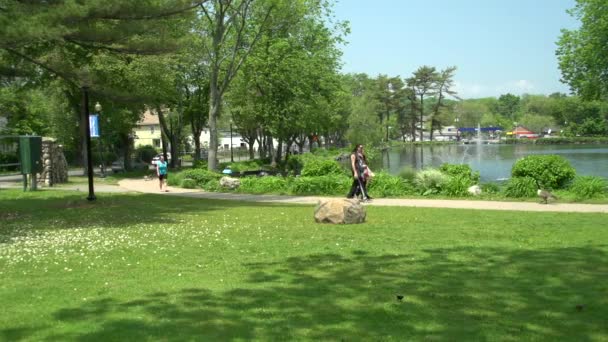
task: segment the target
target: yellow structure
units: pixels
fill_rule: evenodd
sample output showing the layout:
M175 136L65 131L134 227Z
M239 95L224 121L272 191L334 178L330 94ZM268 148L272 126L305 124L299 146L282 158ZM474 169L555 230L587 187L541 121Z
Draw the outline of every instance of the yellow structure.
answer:
M134 137L134 145L136 148L140 146L150 145L156 148L161 148L161 130L158 116L154 114L148 110L146 110L142 119L138 122L137 126L133 129Z

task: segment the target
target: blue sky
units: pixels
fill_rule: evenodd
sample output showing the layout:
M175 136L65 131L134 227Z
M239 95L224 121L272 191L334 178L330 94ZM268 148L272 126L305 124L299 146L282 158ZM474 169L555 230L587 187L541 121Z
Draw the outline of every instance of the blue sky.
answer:
M556 44L562 28L573 29L578 27L578 22L565 11L575 6L575 0L350 0L337 0L334 9L336 19L350 21L351 33L347 38L348 44L342 47L343 73L362 72L374 77L380 74L408 78L419 66L428 65L441 69L454 65L458 68L455 75L456 89L462 98L497 97L508 92L518 95L525 93L534 94L549 94L555 92L569 93L569 87L560 82L560 73L555 54Z

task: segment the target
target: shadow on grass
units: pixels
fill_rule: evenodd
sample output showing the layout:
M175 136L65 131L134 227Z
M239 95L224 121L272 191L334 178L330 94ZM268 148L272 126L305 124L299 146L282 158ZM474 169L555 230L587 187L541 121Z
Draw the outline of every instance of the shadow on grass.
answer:
M223 292L194 287L175 291L151 293L126 301L103 297L78 307L66 308L54 312L55 319L83 330L79 332L60 333L52 329L28 330L7 329L0 331L0 336L8 340L33 334L54 340L229 340L233 339L288 340L416 340L425 339L459 341L466 340L563 340L587 341L608 339L608 287L605 282L608 271L608 254L603 246L599 248L560 248L537 250L518 250L499 248L460 248L426 250L422 253L374 256L360 250L347 255L324 254L290 258L279 262L248 264L247 280L236 288Z

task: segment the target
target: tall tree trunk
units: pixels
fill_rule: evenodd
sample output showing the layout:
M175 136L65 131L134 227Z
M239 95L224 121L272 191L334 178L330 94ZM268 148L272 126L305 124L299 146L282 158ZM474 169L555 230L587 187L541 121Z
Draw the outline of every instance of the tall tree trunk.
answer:
M278 142L277 148L274 154L273 155L272 163L271 164L273 168L277 168L276 167L278 163L282 158L283 139L279 137Z
M156 108L157 115L159 119L159 123L161 128L161 137L162 153L164 157L166 162L168 162L167 150L169 142L173 145L172 138L173 135L170 128L167 123L165 116L159 104ZM172 164L174 156L172 153ZM170 148L172 149L172 145Z
M254 160L255 159L254 150L254 144L252 143L251 142L248 146L249 158L250 160Z
M217 121L217 117L219 116L221 108L221 100L220 93L217 87L217 75L214 77L212 77L211 85L210 98L209 127L210 131L210 139L208 155L208 170L212 171L217 169L217 156L218 142Z
M421 106L420 107L420 141L424 141L423 135L424 127L424 99L423 101L424 95L421 94L420 97Z
M198 135L193 135L194 143L195 147L194 160L195 162L199 160L200 159L201 151L200 137L200 133L199 131Z

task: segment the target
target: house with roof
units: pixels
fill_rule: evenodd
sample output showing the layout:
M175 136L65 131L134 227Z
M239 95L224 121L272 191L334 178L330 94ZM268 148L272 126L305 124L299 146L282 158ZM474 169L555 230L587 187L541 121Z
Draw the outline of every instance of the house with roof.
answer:
M149 145L153 146L159 149L161 148L161 131L159 119L157 115L148 110L146 110L141 120L137 123L135 128L133 130L134 140L134 144L135 148L142 146Z
M146 110L142 118L137 124L133 131L134 139L134 145L136 148L141 146L150 145L158 149L162 148L161 136L162 134L158 115L153 112ZM229 150L231 142L233 148L247 148L247 144L243 141L241 135L234 131L233 130L231 138L229 131L218 131L219 139L218 149L223 150ZM208 148L210 140L210 134L209 130L206 126L202 132L200 138L201 145L204 149ZM189 143L193 148L194 144L192 134L187 137Z
M523 126L519 125L517 126L516 126L514 130L505 134L509 137L516 138L521 138L534 139L539 138L539 135L530 130Z

